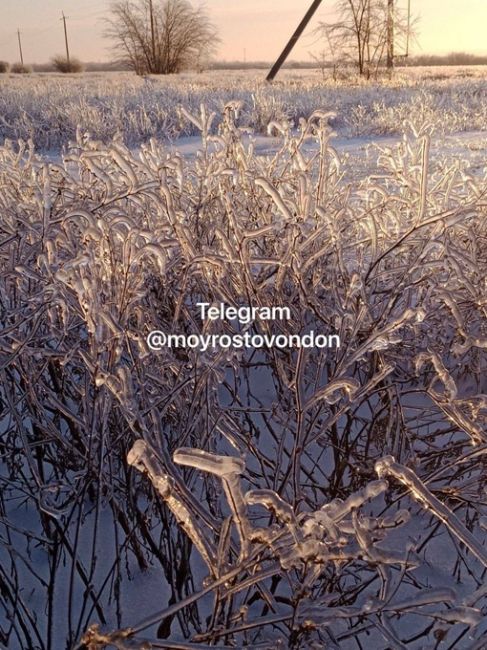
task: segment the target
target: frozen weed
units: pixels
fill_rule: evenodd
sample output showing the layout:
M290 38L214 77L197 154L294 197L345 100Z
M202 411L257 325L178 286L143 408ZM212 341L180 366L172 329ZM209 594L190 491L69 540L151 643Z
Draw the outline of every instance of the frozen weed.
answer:
M372 646L410 647L419 639L445 649L471 635L475 644L482 635L484 533L478 524L485 511L485 363L486 179L455 166L440 169L429 160L432 126L412 124L398 147L382 149L377 173L353 183L346 182L332 142L331 113L315 111L294 130L286 119L269 125L281 144L271 157L256 156L241 119L242 104L234 101L215 114L206 106L179 114L202 132L202 149L189 161L152 139L135 155L119 138L106 145L80 130L60 164L46 164L30 142L0 147L0 258L1 538L0 576L4 603L0 619L0 641L12 648L72 646L84 635L88 647L161 647L230 646L347 647L355 641ZM148 332L229 334L240 331L236 322L201 321L197 303L290 307L290 320L253 322L248 328L258 334L304 334L312 328L340 335L339 349L167 349L152 353L145 342ZM145 605L140 617L128 603L129 578L153 566L159 573L164 609ZM34 605L23 597L28 583ZM392 480L377 479L375 468ZM47 614L37 618L39 601Z
M263 74L226 75L222 72L199 75L180 75L163 79L155 77L140 78L127 74L87 74L83 79L66 78L62 75L22 75L0 78L0 139L33 139L38 150L57 150L74 138L78 126L91 133L93 138L108 142L114 137L121 135L128 146L138 146L154 136L167 141L177 137L198 134L198 129L191 122L179 120L177 110L181 106L195 114L202 102L211 110L221 113L228 102L239 101L243 104L241 124L264 134L269 122L286 119L296 124L315 110L325 108L338 113L334 126L345 136L366 136L372 134L397 134L402 132L404 121L413 119L418 127L426 120L434 124L441 134L469 130L485 130L487 107L484 68L480 68L479 75L469 79L454 75L442 80L416 78L414 70L379 83L367 83L357 78L338 82L321 80L311 75L295 80L290 79L270 85L263 81Z

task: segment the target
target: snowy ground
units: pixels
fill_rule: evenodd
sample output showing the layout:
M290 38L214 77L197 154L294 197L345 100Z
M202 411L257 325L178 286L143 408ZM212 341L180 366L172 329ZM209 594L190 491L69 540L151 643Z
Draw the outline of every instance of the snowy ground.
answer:
M443 162L447 164L458 164L459 169L468 165L471 172L481 172L487 166L487 130L485 131L464 131L446 135L437 134L432 137L431 148L431 158L433 162ZM345 137L338 135L331 140L332 147L337 151L346 168L348 176L357 180L374 171L377 167L377 160L383 148L395 148L402 142L402 136L372 135L357 137ZM243 138L246 145L252 144L255 153L260 156L273 156L279 148L280 142L278 137L259 135L250 135ZM201 136L187 136L178 139L168 146L168 150L178 152L184 157L190 159L195 157L202 148ZM303 150L309 152L317 151L319 145L308 142L304 145Z
M312 72L284 71L274 84L265 83L263 71L212 72L198 75L140 78L130 74L42 75L22 76L0 75L0 140L33 139L39 151L57 151L76 136L77 128L90 133L94 139L106 140L120 136L129 147L137 146L151 137L167 140L198 133L196 125L181 117L179 110L182 106L193 115L197 115L201 104L220 115L225 105L231 101L241 103L240 125L251 127L256 134L265 134L269 122L288 119L297 124L300 118L307 118L315 110L333 111L337 116L333 125L340 137L401 134L407 120L418 126L427 120L439 134L485 129L487 121L487 66L477 66L472 68L422 69L399 69L392 80L384 79L367 83L355 76L336 82L328 78L324 80Z

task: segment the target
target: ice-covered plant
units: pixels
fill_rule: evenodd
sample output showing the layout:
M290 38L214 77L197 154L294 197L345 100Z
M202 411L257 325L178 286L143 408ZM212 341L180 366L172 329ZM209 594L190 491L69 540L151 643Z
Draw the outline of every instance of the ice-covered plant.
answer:
M471 634L478 645L484 631L478 613L485 605L482 583L484 534L485 360L486 179L477 168L431 158L434 125L410 125L397 146L381 147L378 168L356 179L333 148L333 128L341 119L320 108L296 123L280 119L268 125L277 145L269 155L259 156L249 135L245 103L233 100L222 109L188 102L177 118L202 131L201 149L187 158L153 138L135 152L118 137L106 144L103 124L113 110L100 82L100 102L81 101L79 115L103 115L91 134L80 128L60 161L48 161L37 153L33 142L7 142L0 149L0 400L1 490L0 571L4 609L0 614L1 643L10 647L72 646L91 628L92 645L109 637L91 627L126 630L110 640L127 647L136 612L126 604L151 578L164 614L147 612L153 646L218 644L246 643L254 647L281 638L297 647L318 643L342 647L437 643L442 650ZM340 347L325 349L148 348L146 337L153 330L186 335L242 333L244 327L254 335L304 334L311 329L339 335ZM270 322L203 321L196 306L200 303L289 307L291 318ZM0 111L2 124L12 137L29 128L30 116ZM376 462L392 454L395 460L381 466L391 484L377 483ZM139 127L150 130L149 90L142 91L145 112ZM55 139L48 122L60 110L57 104L40 124ZM129 87L118 91L129 105L136 95ZM150 475L151 482L133 467L132 461ZM33 606L23 599L27 584Z

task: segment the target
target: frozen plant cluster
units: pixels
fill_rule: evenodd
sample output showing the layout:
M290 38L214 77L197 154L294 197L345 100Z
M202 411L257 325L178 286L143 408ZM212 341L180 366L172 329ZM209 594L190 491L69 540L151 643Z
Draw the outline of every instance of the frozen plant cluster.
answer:
M240 123L259 133L265 133L269 121L287 119L296 123L318 109L326 108L337 113L333 126L344 136L367 136L373 134L401 134L405 119L414 119L418 128L424 121L432 122L439 133L485 130L487 112L486 67L470 69L453 69L451 76L443 70L435 76L434 69L420 74L413 69L400 71L393 80L383 80L372 84L356 78L324 82L318 77L305 73L283 76L283 80L271 85L264 81L265 71L235 73L214 72L202 75L190 74L165 78L153 77L141 78L125 73L75 75L70 77L63 75L10 76L0 80L0 139L33 139L38 150L56 152L75 136L77 127L90 132L93 138L108 142L114 137L121 137L127 146L136 147L153 137L167 141L200 133L192 123L181 119L178 110L181 105L191 112L197 112L201 103L220 114L229 101L243 102Z
M295 129L284 119L267 126L280 143L272 156L256 156L241 119L242 104L231 101L221 112L181 110L181 116L201 132L201 150L189 160L153 139L136 154L118 139L106 144L79 130L60 163L47 162L30 142L7 142L0 149L0 407L0 585L0 643L10 648L79 647L82 637L90 648L299 647L482 649L486 632L485 548L486 358L487 178L455 163L440 167L429 158L434 124L413 125L395 148L382 148L378 170L347 182L333 145L332 114L316 110ZM190 334L234 334L238 323L200 320L198 303L290 307L291 319L246 324L256 334L301 334L312 328L338 332L342 345L338 350L212 349L202 354L181 348L150 352L145 337L151 330Z

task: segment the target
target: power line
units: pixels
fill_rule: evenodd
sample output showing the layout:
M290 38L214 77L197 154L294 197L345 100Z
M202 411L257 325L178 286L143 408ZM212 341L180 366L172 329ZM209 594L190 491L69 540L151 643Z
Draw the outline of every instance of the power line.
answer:
M23 49L21 36L27 34L36 37L54 29L55 25L51 24L51 25L39 28L30 28L32 27L23 28L21 33L20 28L16 29L15 37L13 34L0 42L0 47L7 46L13 44L14 38L16 40L22 64L23 66ZM68 63L70 62L69 41L68 42L67 26L66 22L69 17L65 16L63 11L62 16L60 20L63 21L64 34L65 40L66 56ZM87 13L89 14L75 16L75 20L81 20L100 15L105 14L107 10L100 10Z
M81 15L72 15L71 14L70 19L77 21L88 19L94 17L105 15L107 14L107 10L96 10L98 11L93 11L89 13Z

